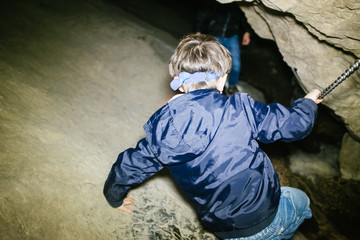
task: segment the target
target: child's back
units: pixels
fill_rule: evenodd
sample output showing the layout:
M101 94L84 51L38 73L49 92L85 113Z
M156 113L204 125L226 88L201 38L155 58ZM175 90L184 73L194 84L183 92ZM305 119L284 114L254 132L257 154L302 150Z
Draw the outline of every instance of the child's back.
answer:
M177 185L192 202L202 224L209 230L224 238L250 236L261 232L279 218L279 208L283 209L283 190L280 186L278 177L267 155L260 149L257 141L268 143L278 140L289 141L299 140L304 137L311 131L316 117L317 107L314 101L319 92L311 93L311 97L301 98L295 101L290 109L278 104L267 105L253 101L249 95L242 93L235 94L229 98L221 94L231 63L230 56L223 47L209 36L199 35L191 35L181 41L170 62L170 73L175 77L171 85L173 89L188 92L172 100L157 111L144 126L146 137L140 140L136 148L128 149L120 154L111 171L104 188L104 193L110 205L126 211L125 205L134 203L127 196L129 190L165 167L169 169ZM193 72L191 68L205 69L206 61L209 66L205 72ZM214 63L213 51L221 55ZM205 54L204 49L208 50Z
M171 101L152 116L144 128L152 151L158 160L167 167L179 187L193 203L200 219L204 226L213 231L230 231L234 229L245 229L251 236L270 224L275 216L280 196L280 185L278 177L267 155L260 149L256 139L266 142L272 142L284 137L289 141L301 139L310 132L315 118L316 105L311 99L299 99L292 108L296 110L289 110L278 104L273 104L269 106L254 101L246 94L236 94L229 98L221 94L216 90L197 90L184 95ZM287 124L279 127L279 121Z

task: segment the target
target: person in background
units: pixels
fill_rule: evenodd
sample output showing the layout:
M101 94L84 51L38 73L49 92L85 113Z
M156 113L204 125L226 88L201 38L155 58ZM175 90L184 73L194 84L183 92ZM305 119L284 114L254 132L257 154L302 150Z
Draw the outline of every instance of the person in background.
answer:
M208 34L212 35L223 45L230 51L232 59L232 69L225 87L225 94L231 95L242 90L238 84L241 70L241 54L240 43L243 45L249 45L251 40L250 35L251 28L246 19L244 14L241 10L236 2L226 4L222 4L214 0L204 4L206 7L199 9L194 22L194 32Z

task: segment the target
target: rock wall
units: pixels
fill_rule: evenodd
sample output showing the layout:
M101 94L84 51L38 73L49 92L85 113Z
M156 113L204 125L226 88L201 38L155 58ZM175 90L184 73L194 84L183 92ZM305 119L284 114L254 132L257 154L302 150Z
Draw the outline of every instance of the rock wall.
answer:
M260 37L274 40L283 56L290 67L296 69L302 85L307 91L314 88L323 89L335 80L354 63L355 59L360 58L360 3L352 0L336 1L319 0L315 1L311 0L298 1L294 0L246 0L238 1L248 20L254 30ZM325 97L323 104L334 110L335 114L341 118L354 138L360 141L360 98L359 94L360 84L360 70L353 75ZM228 0L217 0L222 3L233 2Z
M359 160L360 152L360 143L356 141L352 140L354 139L349 136L349 134L345 134L343 138L342 145L342 146L339 158L339 166L340 164L342 178L347 179L353 179L359 181L360 181L360 164Z

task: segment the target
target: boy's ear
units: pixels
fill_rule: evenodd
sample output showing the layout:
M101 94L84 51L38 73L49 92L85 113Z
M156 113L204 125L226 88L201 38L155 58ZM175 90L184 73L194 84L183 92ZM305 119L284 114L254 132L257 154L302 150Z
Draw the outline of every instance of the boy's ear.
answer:
M224 81L225 81L225 83L228 77L228 74L225 74L219 78L223 79L221 80Z
M225 74L219 78L219 81L225 85L225 84L227 80L228 74Z
M228 76L228 74L226 74L217 79L216 89L222 93Z

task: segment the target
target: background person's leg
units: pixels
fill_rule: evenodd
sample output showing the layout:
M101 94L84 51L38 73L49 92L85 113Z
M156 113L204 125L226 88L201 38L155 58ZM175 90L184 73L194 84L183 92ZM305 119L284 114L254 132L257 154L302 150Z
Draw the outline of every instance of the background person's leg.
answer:
M227 46L225 46L230 52L231 53L232 63L232 67L231 71L229 75L229 84L230 86L234 86L238 84L239 80L240 73L241 69L241 65L240 48L238 35L236 35L229 38L227 40Z
M238 92L241 90L239 86L238 85L241 68L241 59L240 50L239 39L238 35L234 35L234 36L227 38L220 37L216 37L217 40L228 49L231 54L232 62L232 68L228 78L228 80L225 86L226 86L226 91L228 95L232 95L233 93Z

